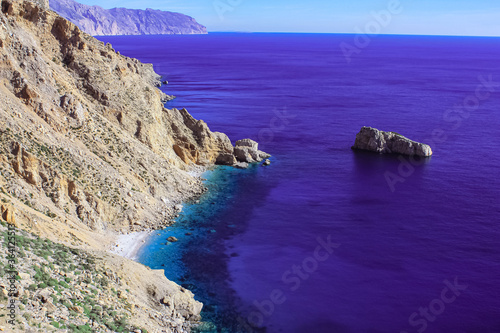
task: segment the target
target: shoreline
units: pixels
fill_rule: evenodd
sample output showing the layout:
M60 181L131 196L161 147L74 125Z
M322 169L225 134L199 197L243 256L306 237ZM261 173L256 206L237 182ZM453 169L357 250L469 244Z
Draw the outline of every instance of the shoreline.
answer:
M149 231L145 231L133 232L126 234L118 234L115 240L112 244L108 252L115 254L134 261L137 261L137 255L139 251L145 244L147 239L151 234L155 232L153 229Z
M154 233L160 230L151 229L123 234L115 234L115 238L107 252L115 254L134 261L137 261L137 255L139 251L146 243L147 238ZM213 168L201 167L193 167L186 172L191 176L203 181L206 180L203 176L206 172L213 171ZM183 210L187 202L184 202L180 204Z

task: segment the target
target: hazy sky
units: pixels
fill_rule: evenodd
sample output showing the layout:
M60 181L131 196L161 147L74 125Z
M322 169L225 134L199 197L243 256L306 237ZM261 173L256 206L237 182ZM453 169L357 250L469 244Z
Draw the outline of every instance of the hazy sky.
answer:
M380 34L423 34L500 36L500 0L306 0L138 0L76 0L82 3L93 5L97 4L105 8L121 7L142 9L149 8L176 11L192 16L211 31L291 32L353 33L359 31L365 31L367 26L373 26L373 12L387 11L390 2L399 3L398 10L391 14L381 27Z

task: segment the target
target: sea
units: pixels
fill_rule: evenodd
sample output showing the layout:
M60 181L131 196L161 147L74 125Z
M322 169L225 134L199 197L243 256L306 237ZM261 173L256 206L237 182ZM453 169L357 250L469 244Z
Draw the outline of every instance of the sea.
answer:
M260 142L259 148L271 154L271 166L254 165L245 170L220 166L202 175L209 190L198 202L186 203L175 225L152 235L140 251L138 261L155 269L164 269L166 276L193 292L204 305L199 332L368 333L395 332L500 333L500 42L499 38L383 35L366 37L344 34L211 33L202 35L134 36L98 37L123 54L154 65L155 70L169 82L160 88L177 99L167 102L166 108L185 108L196 118L205 120L212 131L225 132L233 142L247 137ZM434 153L431 158L413 158L351 150L356 136L363 125L394 132L430 145ZM178 242L167 242L169 235L178 238Z

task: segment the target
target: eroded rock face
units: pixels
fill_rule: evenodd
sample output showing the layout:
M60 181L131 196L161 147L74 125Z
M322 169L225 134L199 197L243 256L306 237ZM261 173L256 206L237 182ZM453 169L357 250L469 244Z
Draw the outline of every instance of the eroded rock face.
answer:
M74 127L78 127L84 125L85 121L85 111L82 106L81 103L75 100L74 96L68 93L62 96L60 100L61 101L60 105L63 110L73 119Z
M386 132L370 127L363 127L357 135L353 148L354 149L368 150L371 151L384 154L401 154L411 156L427 157L432 155L432 151L431 146L413 141L395 132Z
M9 204L2 204L4 203L0 204L0 215L2 219L6 222L10 224L15 225L15 215L13 206Z
M175 152L184 162L188 164L192 163L200 165L222 164L229 165L230 157L224 158L224 156L233 153L233 147L230 140L226 134L218 132L211 132L207 124L202 120L198 120L194 118L188 113L186 109L176 110L178 109L166 110L168 115L172 120L172 130L175 142L173 148Z

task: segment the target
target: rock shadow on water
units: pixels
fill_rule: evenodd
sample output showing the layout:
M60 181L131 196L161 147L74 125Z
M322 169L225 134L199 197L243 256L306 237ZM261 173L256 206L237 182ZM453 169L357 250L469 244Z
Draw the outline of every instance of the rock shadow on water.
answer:
M395 187L399 187L412 186L423 180L428 167L431 165L432 157L407 156L396 154L380 154L368 151L358 150L353 150L352 158L353 166L351 179L354 193L381 193L394 192Z

